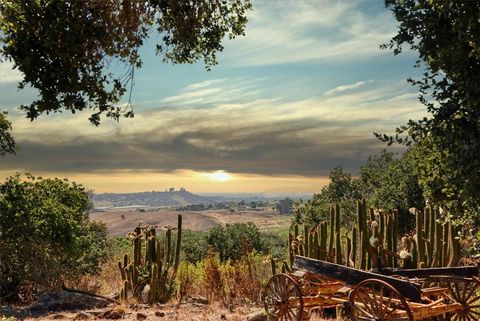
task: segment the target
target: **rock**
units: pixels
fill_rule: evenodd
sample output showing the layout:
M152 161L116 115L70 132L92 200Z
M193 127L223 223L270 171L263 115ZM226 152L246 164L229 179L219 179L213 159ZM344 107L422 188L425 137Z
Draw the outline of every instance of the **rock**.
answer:
M267 321L268 318L266 312L263 310L257 310L247 315L247 321Z
M65 289L61 291L53 293L48 293L41 296L38 301L26 309L31 312L62 311L72 311L105 307L112 303L112 299L83 292Z
M136 319L139 320L143 320L147 319L147 316L145 314L138 312L136 315Z
M160 317L164 317L165 315L165 313L161 311L155 311L155 316Z
M195 303L202 304L208 304L208 299L204 297L200 296L193 296L192 298L191 296L191 301Z

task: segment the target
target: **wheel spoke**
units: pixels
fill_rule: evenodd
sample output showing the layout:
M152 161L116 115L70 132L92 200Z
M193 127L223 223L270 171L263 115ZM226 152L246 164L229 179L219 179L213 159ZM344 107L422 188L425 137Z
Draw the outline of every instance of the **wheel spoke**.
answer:
M364 310L359 306L356 307L357 310L362 312L362 313L370 318L374 318L374 316L370 313Z
M354 307L353 314L353 321L373 321L377 320L388 321L413 321L413 317L408 305L405 300L397 290L387 283L380 280L371 279L360 282L355 288L349 296L349 300Z
M371 308L369 304L367 304L365 300L363 295L361 294L359 294L359 296L362 301L364 305L370 312L373 316L375 314L373 310Z
M449 282L448 285L450 292L453 296L454 297L454 301L459 302L461 302L461 300L457 297L457 293L453 290L452 286Z
M383 285L380 289L380 293L379 300L380 298L379 307L379 318L381 319L383 317L384 313L383 305L384 297L384 288Z

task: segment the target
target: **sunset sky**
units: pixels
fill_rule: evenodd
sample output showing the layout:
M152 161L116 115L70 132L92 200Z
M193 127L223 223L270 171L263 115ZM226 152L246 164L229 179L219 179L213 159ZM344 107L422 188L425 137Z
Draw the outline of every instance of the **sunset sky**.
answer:
M160 190L170 187L184 187L195 193L317 193L328 181L328 174L337 164L355 174L368 156L379 153L386 146L374 138L373 131L390 132L410 119L422 118L426 110L417 100L417 91L405 81L421 71L413 69L415 54L410 51L395 57L389 50L380 50L379 45L386 42L395 34L396 22L381 0L348 1L304 0L256 0L250 14L245 37L224 41L224 52L219 55L219 64L207 73L203 64L179 65L163 64L161 58L154 55L155 36L142 50L144 67L136 72L135 87L132 96L136 115L134 119L104 120L98 128L88 122L89 113L44 115L32 123L17 109L18 105L31 103L36 94L31 90L16 91L16 83L22 78L7 61L0 64L0 108L8 109L19 151L16 156L0 158L0 178L25 170L35 175L65 177L80 182L98 192L124 192Z

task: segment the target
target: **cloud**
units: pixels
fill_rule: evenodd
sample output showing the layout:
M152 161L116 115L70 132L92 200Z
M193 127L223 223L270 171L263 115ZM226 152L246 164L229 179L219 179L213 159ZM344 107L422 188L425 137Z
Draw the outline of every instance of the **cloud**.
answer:
M373 82L371 80L369 81L361 81L351 84L347 84L338 86L332 89L325 92L324 93L325 96L332 96L345 91L354 90L360 88L364 86L368 83L369 83Z
M386 54L379 49L379 45L387 42L395 33L396 26L390 12L384 9L380 2L377 6L371 4L368 6L376 8L378 12L372 13L363 8L364 1L337 1L333 0L315 1L273 1L254 2L254 9L250 14L245 36L225 44L225 54L222 58L223 62L244 65L271 65L302 62L315 60L332 61L347 60L351 58L360 59Z
M254 79L248 79L244 78L232 79L225 78L223 79L219 79L211 80L190 84L175 95L166 97L159 101L160 104L170 106L184 106L194 105L198 107L207 105L210 106L221 103L234 102L241 102L254 99L259 96L260 93L259 86L263 79L262 78Z
M277 176L285 175L324 176L336 165L343 165L347 170L356 171L369 155L375 154L386 146L373 138L372 131L388 131L405 122L412 117L423 117L423 107L407 91L403 82L394 81L372 82L369 86L344 85L344 89L354 86L356 90L337 90L337 94L287 102L283 97L267 98L250 97L238 103L234 95L231 100L218 99L207 108L199 108L188 104L192 92L208 92L226 82L214 81L206 84L192 84L180 91L187 96L176 99L176 103L187 102L182 108L165 106L152 110L139 112L133 120L123 120L119 123L106 122L99 127L89 126L86 114L64 116L42 117L33 123L21 118L13 118L14 130L20 149L17 156L2 159L2 169L53 172L111 173L127 171L174 172L179 170L206 171L224 170L233 173L246 173ZM234 86L238 83L249 83L244 79L229 79L228 84L238 89L237 96L242 96L252 90L256 90L254 86Z
M0 84L7 83L20 82L23 78L23 76L21 72L15 69L13 69L13 64L9 62L0 62Z

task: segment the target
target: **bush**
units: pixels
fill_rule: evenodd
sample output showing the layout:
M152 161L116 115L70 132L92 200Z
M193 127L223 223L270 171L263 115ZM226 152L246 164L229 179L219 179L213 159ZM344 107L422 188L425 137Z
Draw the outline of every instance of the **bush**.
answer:
M230 259L237 260L254 250L259 253L264 254L269 254L276 258L284 258L287 253L288 237L288 229L283 231L267 232L261 231L252 223L236 223L223 226L215 226L208 232L204 232L185 230L182 243L183 259L190 263L197 263L207 256L208 248L211 247L214 251L218 253L222 262Z
M207 254L208 249L208 245L206 237L207 233L198 231L185 230L183 234L182 247L184 256L184 260L190 263L195 263L203 259Z
M100 265L107 256L106 244L107 232L104 224L89 221L87 210L90 208L89 192L81 185L58 179L44 179L28 176L24 181L19 175L7 178L0 186L0 299L20 299L23 292L32 295L58 287L62 282L74 279L82 275L98 273Z
M260 252L262 251L262 247L261 232L255 224L250 222L248 223L242 223L226 224L226 226L215 226L207 233L207 243L219 254L221 262L229 259L238 260L244 255L249 253L253 250Z

